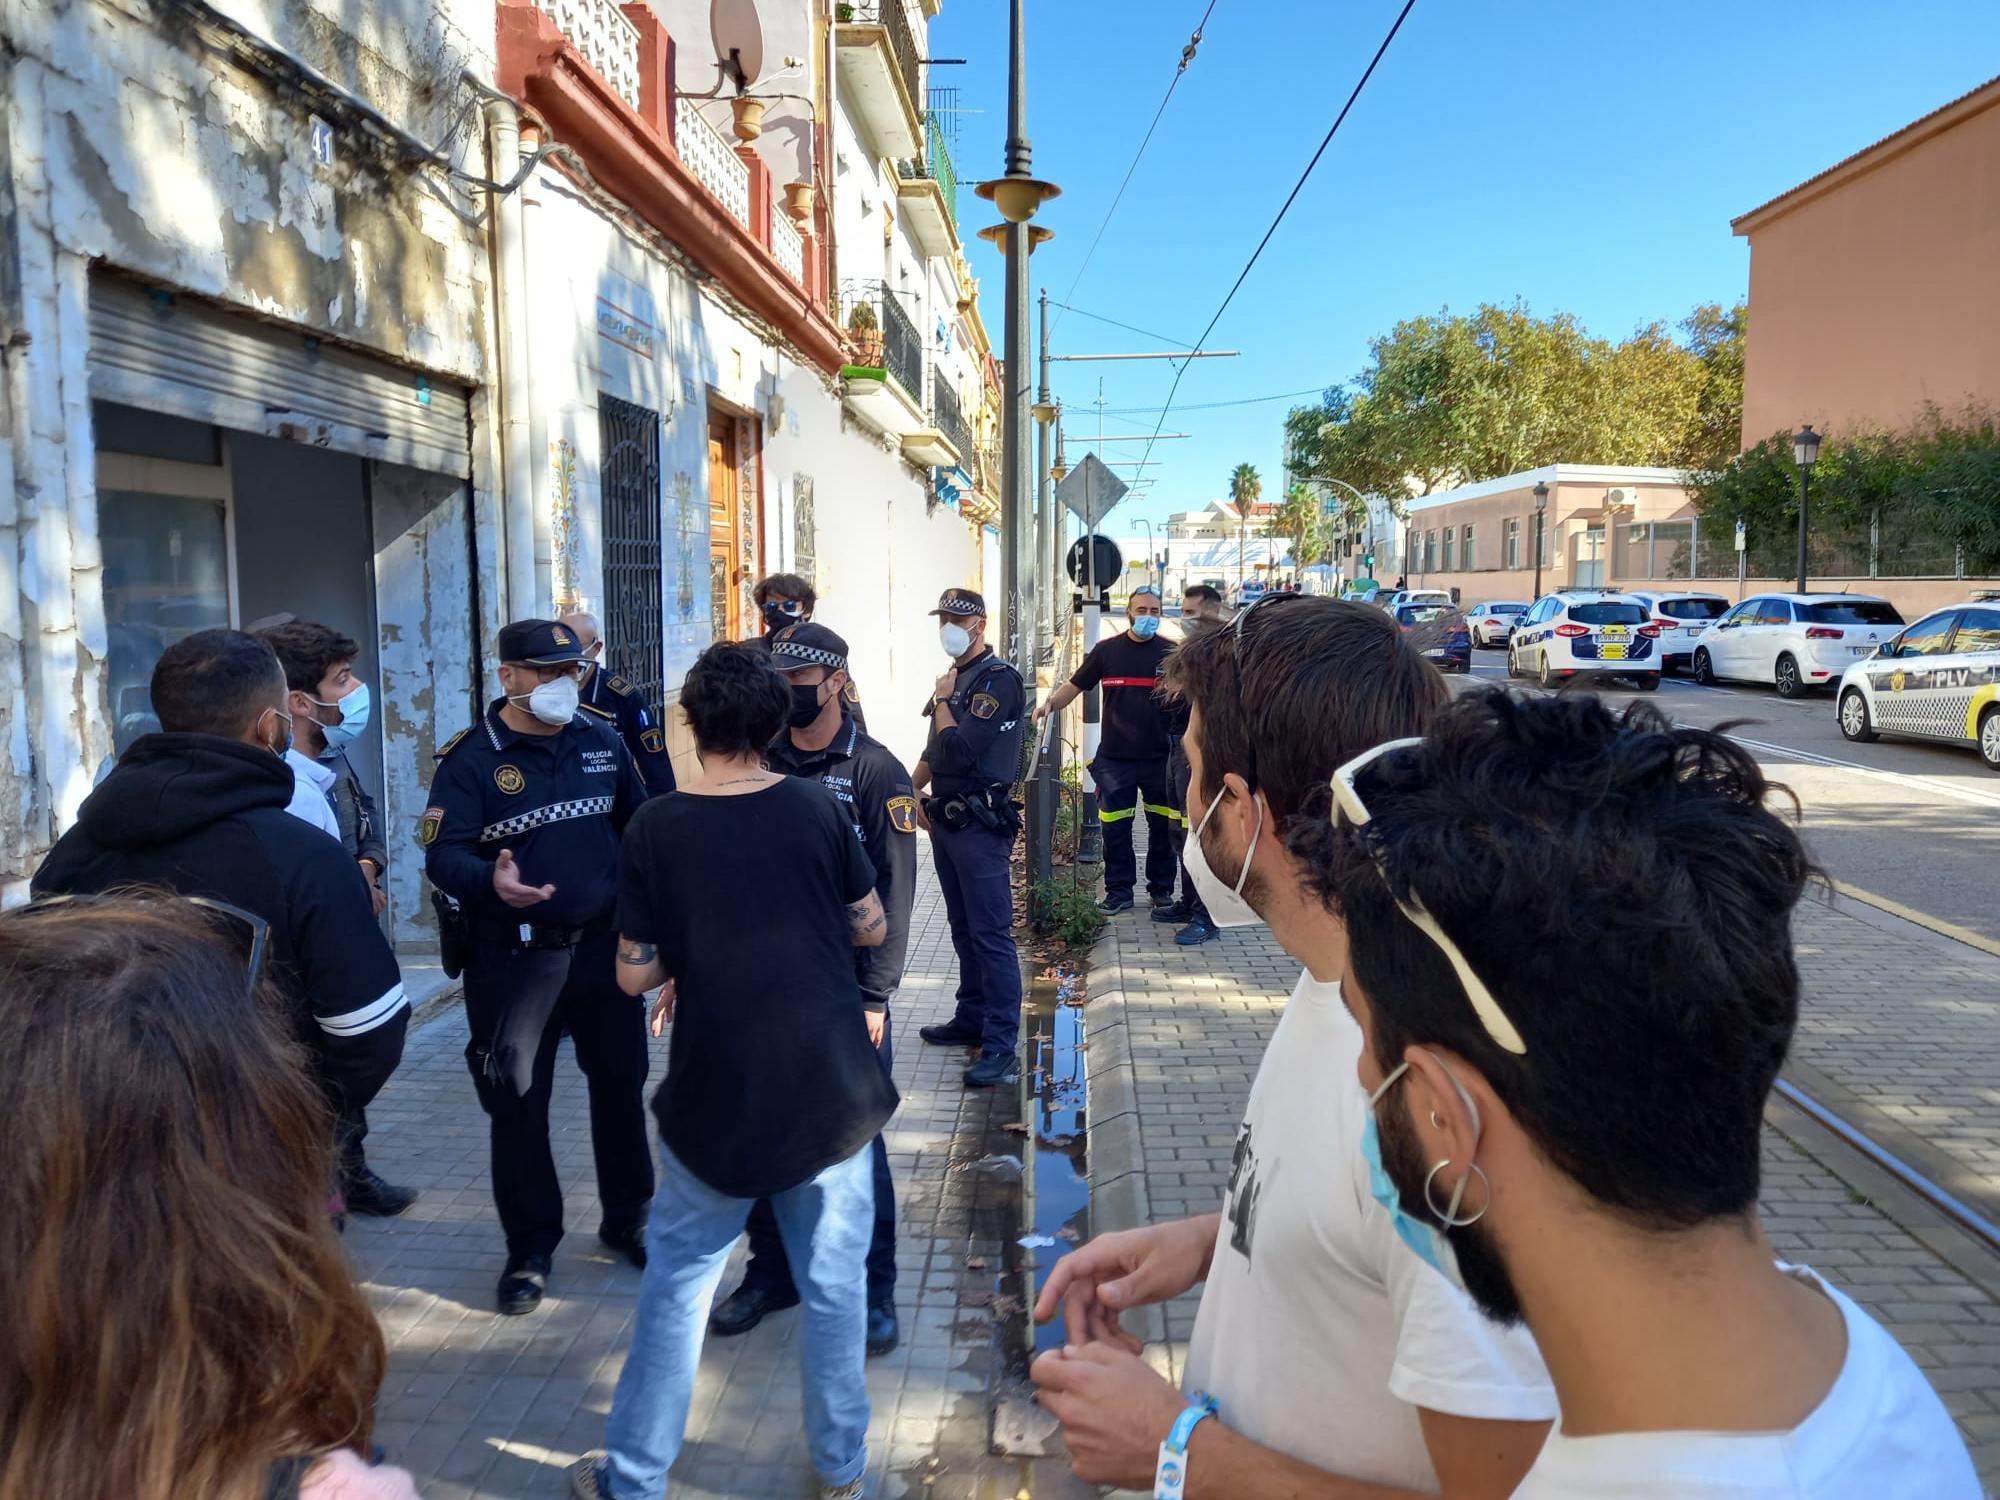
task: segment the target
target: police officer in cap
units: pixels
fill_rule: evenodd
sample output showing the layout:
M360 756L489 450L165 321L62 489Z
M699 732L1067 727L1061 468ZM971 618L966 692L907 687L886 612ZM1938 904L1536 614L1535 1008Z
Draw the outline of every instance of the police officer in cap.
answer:
M886 917L887 935L880 946L853 950L865 1008L884 1015L879 1054L886 1070L894 1057L887 1009L902 977L917 876L918 807L909 775L895 755L860 729L845 692L849 675L847 642L823 624L805 623L777 630L770 645L770 663L790 679L793 702L787 729L768 747L767 762L773 772L818 779L844 808L877 871L875 886ZM760 1199L748 1219L750 1260L739 1288L715 1309L709 1328L722 1337L748 1332L768 1313L796 1305L800 1300L771 1207ZM895 1197L884 1140L878 1133L873 1144L875 1220L867 1260L867 1352L874 1355L893 1351L900 1337L895 1307L896 1245Z
M933 615L941 619L940 642L953 664L938 680L926 711L931 721L927 745L914 777L917 788L931 793L922 805L960 970L956 1012L950 1022L920 1029L922 1040L933 1045L979 1047L981 1056L962 1075L967 1086L984 1087L1013 1082L1018 1075L1015 1055L1022 995L1018 954L1014 941L1010 858L1019 824L1010 792L1020 773L1026 691L1019 673L986 644L986 604L977 592L955 588L945 590Z
M521 1315L539 1305L563 1229L561 1189L550 1150L548 1112L557 1046L567 1030L589 1087L598 1191L604 1208L598 1236L605 1245L644 1266L643 1225L655 1185L642 1100L649 1058L643 1003L620 992L615 977L616 866L620 831L648 794L609 714L578 702L585 657L577 635L558 621L533 619L508 624L499 634L501 696L476 724L443 745L420 829L429 880L447 899L445 947L461 952L470 1040L465 1053L480 1100L491 1121L492 1185L508 1251L497 1294L500 1312Z
M601 628L595 616L583 611L563 615L558 622L575 635L582 648L587 670L579 683L581 704L611 715L650 795L676 790L676 782L661 719L653 712L637 687L609 670Z

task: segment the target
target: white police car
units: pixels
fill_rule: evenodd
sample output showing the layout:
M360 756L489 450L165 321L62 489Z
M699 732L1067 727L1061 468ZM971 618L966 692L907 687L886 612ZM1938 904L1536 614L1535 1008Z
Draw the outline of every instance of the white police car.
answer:
M1546 688L1584 673L1625 676L1642 691L1656 690L1660 679L1659 627L1648 605L1631 596L1602 589L1551 592L1535 602L1517 621L1508 645L1509 676L1533 676Z
M1845 669L1837 690L1838 720L1845 738L1868 743L1883 733L1975 746L1988 767L2000 772L2000 602L1977 602L1935 610L1881 645L1876 654Z

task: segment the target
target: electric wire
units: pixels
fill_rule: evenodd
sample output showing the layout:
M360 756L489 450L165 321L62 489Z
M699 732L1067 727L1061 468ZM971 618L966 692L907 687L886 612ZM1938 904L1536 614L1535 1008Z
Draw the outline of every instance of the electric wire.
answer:
M1201 335L1192 347L1191 353L1201 350L1266 248L1358 99L1414 6L1415 0L1406 1L1329 129ZM1180 383L1192 361L1186 359L1176 362L1176 372L1154 432L1142 457L1149 458L1170 410Z
M1180 347L1185 347L1185 341L1126 323L1067 304L1051 300L1050 306L1073 312L1088 319Z
M1102 239L1181 79L1194 59L1209 20L1219 0L1209 0L1204 13L1183 49L1177 68L1157 109L1095 234L1059 308L1065 308L1087 270ZM1058 311L1050 333L1060 324L1062 312Z

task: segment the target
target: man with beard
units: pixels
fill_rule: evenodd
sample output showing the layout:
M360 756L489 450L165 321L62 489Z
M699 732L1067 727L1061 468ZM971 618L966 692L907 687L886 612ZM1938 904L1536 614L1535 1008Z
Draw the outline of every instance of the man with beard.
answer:
M1674 726L1643 704L1615 716L1593 696L1517 699L1497 691L1458 699L1420 740L1376 747L1335 775L1338 822L1308 852L1315 888L1346 912L1351 938L1345 998L1367 1039L1358 1066L1373 1111L1361 1143L1376 1194L1414 1254L1466 1288L1491 1319L1532 1329L1554 1377L1562 1419L1516 1493L1520 1500L1659 1500L1696 1494L1740 1500L1975 1500L1982 1490L1951 1418L1910 1358L1876 1322L1810 1270L1777 1262L1757 1220L1762 1112L1796 1025L1800 995L1790 916L1813 872L1793 826L1765 805L1771 790L1754 758L1720 733Z
M1132 1489L1178 1482L1188 1500L1432 1495L1497 1500L1509 1494L1541 1445L1555 1399L1529 1339L1485 1324L1468 1298L1398 1245L1393 1219L1372 1200L1360 1150L1366 1097L1348 1076L1362 1039L1340 998L1348 945L1342 920L1308 881L1299 851L1326 837L1333 769L1371 745L1420 731L1447 696L1442 680L1381 611L1330 599L1275 594L1179 649L1167 663L1167 687L1187 700L1191 835L1184 855L1216 923L1230 927L1261 921L1304 969L1252 1086L1221 1212L1099 1237L1056 1262L1036 1310L1041 1319L1065 1315L1069 1342L1032 1366L1043 1404L1062 1421L1071 1461L1083 1479ZM1179 1296L1204 1283L1181 1392L1154 1373L1120 1320L1126 1309Z
M1180 900L1151 914L1155 922L1181 925L1173 940L1180 946L1198 946L1219 934L1202 901L1184 861L1188 824L1186 819L1189 766L1182 742L1188 715L1185 699L1175 699L1169 706L1170 747L1167 778L1180 819L1172 829L1175 858L1181 869ZM1186 586L1178 628L1183 644L1221 625L1224 601L1221 592L1210 585L1199 583Z

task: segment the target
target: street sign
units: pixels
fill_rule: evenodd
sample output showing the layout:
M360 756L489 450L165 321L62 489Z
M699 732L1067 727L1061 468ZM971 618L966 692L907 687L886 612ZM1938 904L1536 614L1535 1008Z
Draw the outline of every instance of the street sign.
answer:
M1740 553L1746 551L1746 535L1745 522L1739 519L1735 524L1734 535L1734 549Z
M1129 487L1113 473L1093 452L1086 455L1056 487L1056 495L1068 509L1080 519L1087 531L1093 531L1104 517L1127 493Z
M1113 540L1098 534L1088 539L1094 543L1094 580L1099 588L1104 588L1122 575L1124 563L1121 553ZM1084 556L1085 538L1078 538L1071 545L1064 565L1071 581L1080 585L1087 581L1084 569Z

